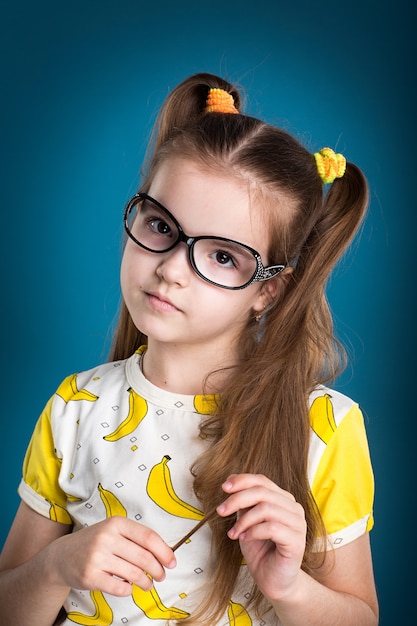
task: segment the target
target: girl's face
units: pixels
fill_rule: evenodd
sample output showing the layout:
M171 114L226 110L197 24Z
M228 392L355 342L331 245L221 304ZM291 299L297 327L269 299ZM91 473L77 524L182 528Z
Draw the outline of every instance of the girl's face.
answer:
M231 351L242 329L250 317L263 310L276 289L274 280L253 284L244 289L235 291L224 289L206 282L195 273L190 264L187 245L181 242L171 250L163 253L156 253L145 250L129 238L124 252L121 270L121 283L124 300L134 323L138 329L148 336L149 342L171 343L179 347L186 344L196 346L211 354L215 351L219 354ZM168 209L189 236L205 235L226 237L251 246L261 254L264 264L267 265L268 233L260 209L250 199L247 182L204 169L187 160L172 158L162 164L153 180L148 194Z

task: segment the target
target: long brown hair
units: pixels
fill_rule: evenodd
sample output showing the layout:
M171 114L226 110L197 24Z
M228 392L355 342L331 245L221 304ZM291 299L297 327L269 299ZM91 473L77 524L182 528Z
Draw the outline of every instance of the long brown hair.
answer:
M334 380L345 364L345 351L335 338L332 320L326 297L326 284L332 270L349 245L361 223L367 206L367 183L362 173L353 163L347 162L345 175L331 184L325 194L318 173L314 157L298 140L283 130L246 115L205 113L205 104L209 87L221 88L233 95L235 105L239 110L241 97L237 89L221 78L208 74L197 74L183 81L167 98L156 122L147 173L141 189L147 191L160 164L173 156L188 158L210 168L216 168L251 181L265 202L265 214L270 232L269 262L287 262L294 265L283 295L269 306L261 325L250 319L239 340L237 366L231 370L221 393L216 413L202 421L201 430L212 444L193 466L194 489L205 510L210 511L225 498L220 486L230 473L245 472L264 474L293 495L304 507L308 529L303 568L313 573L314 553L313 544L325 531L311 493L307 475L307 464L310 434L308 404L309 394L316 385ZM212 547L216 556L213 587L198 616L207 615L200 623L210 624L224 611L232 595L241 564L240 543L231 541L226 537L227 520L213 525ZM111 355L112 359L126 358L147 339L134 325L123 303ZM261 593L254 588L251 602L260 610L262 602ZM282 198L288 198L293 208L290 212L282 210Z

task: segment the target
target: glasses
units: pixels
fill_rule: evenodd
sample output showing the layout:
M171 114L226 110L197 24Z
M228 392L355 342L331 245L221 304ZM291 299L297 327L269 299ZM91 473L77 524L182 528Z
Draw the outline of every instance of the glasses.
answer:
M271 279L285 269L285 264L272 265L265 267L259 253L249 246L224 237L201 236L191 237L186 234L174 216L160 203L145 193L137 193L126 205L124 213L124 225L128 235L137 245L150 252L159 253L168 252L181 242L185 243L188 247L189 260L192 268L198 276L209 283L226 289L237 290L245 288L254 283Z

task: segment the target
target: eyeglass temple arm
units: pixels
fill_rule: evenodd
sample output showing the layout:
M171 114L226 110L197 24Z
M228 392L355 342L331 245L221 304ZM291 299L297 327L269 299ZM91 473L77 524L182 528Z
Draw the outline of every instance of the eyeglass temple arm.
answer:
M280 264L278 265L274 265L262 268L262 273L258 280L267 280L277 275L283 271L287 266L287 265Z

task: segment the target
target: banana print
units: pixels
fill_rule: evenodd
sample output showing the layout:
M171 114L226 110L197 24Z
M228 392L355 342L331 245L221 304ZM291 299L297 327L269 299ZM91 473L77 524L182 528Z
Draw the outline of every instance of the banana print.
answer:
M162 459L160 463L154 465L149 474L147 485L147 492L150 498L160 507L167 512L173 515L184 518L196 520L201 520L203 517L203 512L179 498L175 492L171 480L170 471L167 464L172 458L166 454Z
M216 409L217 403L215 395L194 395L194 406L197 413L204 415L210 415L214 413Z
M149 619L162 620L176 620L183 619L189 616L189 613L175 607L171 607L167 608L162 602L154 586L150 591L145 591L134 584L132 584L132 598L135 603L145 614Z
M59 396L67 403L71 400L85 400L93 402L97 400L99 397L85 389L78 390L77 383L77 376L78 375L74 374L64 379L64 380L58 388L55 394Z
M125 508L115 495L110 491L107 490L102 487L101 483L98 483L98 488L101 498L105 506L106 512L106 518L116 516L120 516L127 517L127 512Z
M49 516L51 520L56 522L73 525L73 522L69 514L65 508L55 503L48 501L50 505Z
M114 432L104 437L105 440L114 442L132 433L137 427L146 415L148 410L148 406L146 400L139 395L131 388L129 388L129 410L127 416Z
M90 595L95 607L95 614L91 616L78 612L70 612L66 615L68 619L78 624L86 626L94 625L101 626L110 626L113 622L113 611L100 591L91 591Z
M313 402L310 409L310 421L312 429L316 434L327 446L333 433L336 430L337 426L335 422L332 403L330 399L330 395L326 393L322 396L317 397Z
M69 502L73 503L82 501L82 498L75 496L74 496L69 493L67 493L65 494L68 501ZM57 459L61 466L62 464L62 459Z
M228 615L230 626L252 626L252 621L248 613L244 607L240 604L230 601L228 608Z
M74 496L70 494L66 493L67 500L72 503L79 502L83 501L82 500L82 498Z

